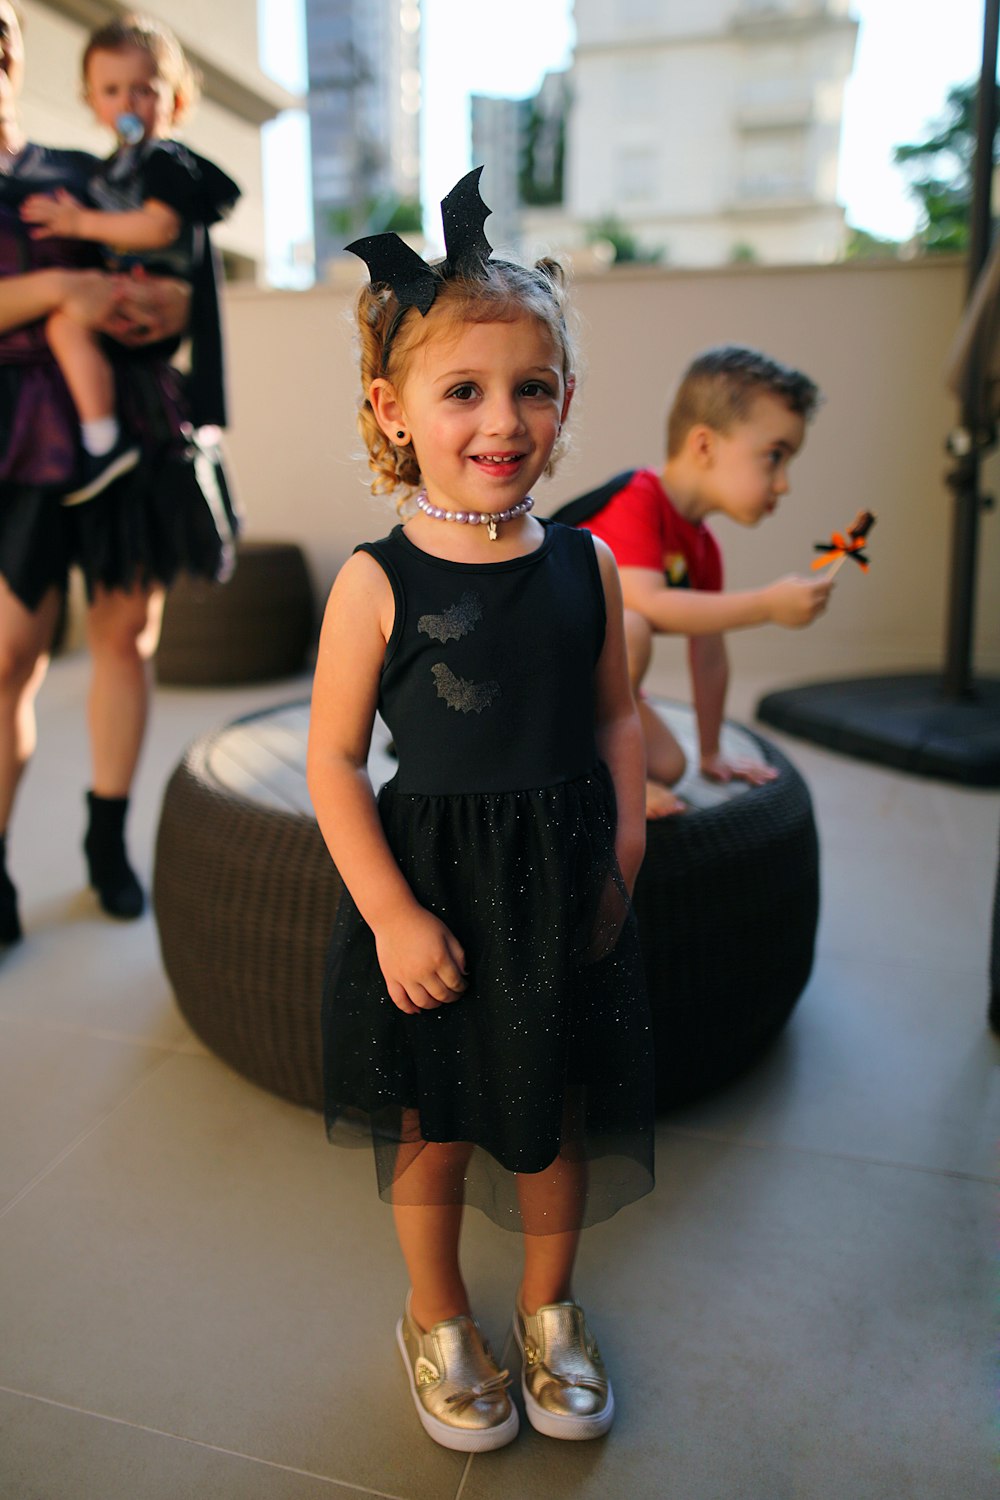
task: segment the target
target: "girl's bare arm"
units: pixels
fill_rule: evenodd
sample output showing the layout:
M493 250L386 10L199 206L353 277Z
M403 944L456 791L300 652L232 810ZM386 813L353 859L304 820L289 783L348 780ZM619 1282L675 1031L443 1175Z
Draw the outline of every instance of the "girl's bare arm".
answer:
M385 839L366 768L385 646L392 629L393 596L384 572L370 555L358 552L344 565L331 592L323 623L314 682L307 759L308 784L319 825L333 859L362 916L374 933L379 961L391 1000L409 1015L454 1000L464 991L464 950L447 927L417 902Z

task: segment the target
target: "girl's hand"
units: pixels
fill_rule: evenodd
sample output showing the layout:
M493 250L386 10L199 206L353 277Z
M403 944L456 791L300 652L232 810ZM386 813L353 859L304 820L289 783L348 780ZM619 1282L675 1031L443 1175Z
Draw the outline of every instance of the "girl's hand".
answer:
M440 920L425 908L415 906L403 916L379 928L375 933L377 956L390 998L401 1011L411 1015L459 1000L466 988L464 950L452 933Z
M58 189L54 196L39 194L31 195L22 203L20 214L23 221L38 226L31 231L31 239L41 239L53 237L64 238L80 238L83 205L64 189Z

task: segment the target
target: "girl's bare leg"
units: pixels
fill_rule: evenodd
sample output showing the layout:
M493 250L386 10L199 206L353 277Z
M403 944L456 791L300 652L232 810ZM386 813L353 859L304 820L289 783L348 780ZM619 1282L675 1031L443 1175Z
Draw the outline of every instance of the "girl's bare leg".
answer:
M630 681L644 735L647 765L646 810L648 818L665 816L683 810L684 804L669 789L682 777L687 761L679 743L660 717L642 697L640 690L651 661L654 633L647 620L635 611L626 610L624 614L626 646Z
M467 1292L459 1265L459 1244L463 1209L462 1184L470 1149L465 1143L442 1144L425 1143L407 1167L401 1188L408 1202L394 1201L395 1228L412 1286L410 1313L420 1328L427 1331L436 1323L471 1311Z
M560 1155L551 1167L538 1174L518 1174L517 1185L524 1231L524 1264L520 1300L524 1311L534 1314L540 1306L569 1299L572 1295L572 1279L580 1235L580 1225L587 1192L587 1162ZM548 1224L563 1226L550 1233L539 1233L535 1227Z
M164 595L162 586L136 587L129 591L98 589L88 612L87 631L93 666L88 708L94 793L107 798L127 796L136 770L148 717L152 680L151 663L159 637Z
M48 666L49 650L58 615L60 598L58 589L49 590L36 612L29 611L0 577L0 836L6 831L20 778L34 750L37 737L35 701Z
M50 315L46 324L47 341L64 377L80 421L87 422L113 417L115 413L115 389L111 365L100 346L97 335L61 310Z

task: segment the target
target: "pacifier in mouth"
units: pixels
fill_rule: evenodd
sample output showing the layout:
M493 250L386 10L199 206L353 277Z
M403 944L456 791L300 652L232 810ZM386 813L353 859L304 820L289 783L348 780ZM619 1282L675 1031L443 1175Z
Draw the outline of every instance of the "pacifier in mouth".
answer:
M127 145L137 145L144 137L144 128L139 118L131 112L125 112L118 116L115 123L116 132L123 143Z

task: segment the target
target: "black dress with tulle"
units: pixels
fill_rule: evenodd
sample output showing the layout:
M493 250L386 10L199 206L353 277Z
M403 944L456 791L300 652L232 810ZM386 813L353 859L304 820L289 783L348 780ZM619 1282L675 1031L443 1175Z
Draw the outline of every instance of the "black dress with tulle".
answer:
M108 339L104 343L115 373L117 407L125 429L139 441L140 463L85 505L63 506L60 499L74 486L79 452L79 422L60 370L48 347L42 321L0 333L0 576L29 611L37 608L50 587L64 587L69 566L79 564L88 590L170 583L181 570L210 579L225 577L232 567L238 520L218 448L198 436L184 376L170 362L176 340L132 352ZM83 199L100 161L84 152L47 148L29 143L0 177L0 278L53 267L98 267L99 248L80 241L31 238L18 210L28 195L64 188Z
M653 1186L653 1046L635 921L615 859L615 790L596 748L594 675L605 633L604 594L592 537L586 532L545 522L543 542L529 555L494 563L457 564L422 552L398 526L385 540L363 546L384 569L393 590L396 616L382 671L379 708L394 738L400 769L377 798L385 836L417 899L453 931L466 952L468 988L458 1001L411 1017L389 999L370 932L346 891L331 944L323 1010L325 1085L330 1139L374 1138L380 1195L397 1204L465 1201L481 1208L505 1228L552 1233L607 1218ZM427 1143L457 1143L450 1179L420 1161Z

